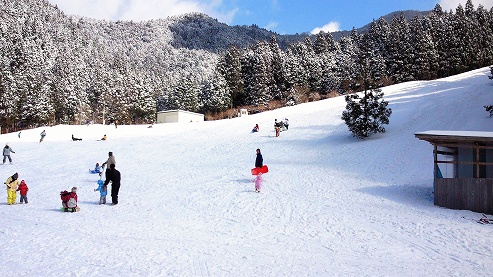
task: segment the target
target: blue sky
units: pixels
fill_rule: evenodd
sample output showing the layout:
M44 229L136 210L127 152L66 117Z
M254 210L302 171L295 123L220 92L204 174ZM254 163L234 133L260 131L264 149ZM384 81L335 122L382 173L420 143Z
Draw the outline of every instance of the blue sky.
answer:
M108 20L130 20L137 21L164 18L189 12L202 12L229 25L250 25L254 24L280 34L291 34L307 32L316 33L321 30L327 31L348 30L361 27L375 19L394 11L405 10L416 10L423 11L433 9L438 2L444 10L454 10L460 2L464 7L466 0L341 0L336 1L324 0L47 0L51 3L55 4L68 15L76 15ZM493 5L493 0L472 0L476 9L480 3L489 10Z

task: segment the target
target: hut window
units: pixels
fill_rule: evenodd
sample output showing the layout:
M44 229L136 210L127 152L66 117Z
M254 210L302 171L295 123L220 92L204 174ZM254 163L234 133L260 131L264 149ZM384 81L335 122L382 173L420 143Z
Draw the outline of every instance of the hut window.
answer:
M479 154L479 178L493 178L493 149L480 149Z
M458 172L458 177L461 178L474 178L475 172L475 167L473 163L475 159L475 152L473 148L458 148L458 166L457 164Z
M457 148L453 148L440 146L437 146L437 150L435 174L435 178L454 178L456 174Z

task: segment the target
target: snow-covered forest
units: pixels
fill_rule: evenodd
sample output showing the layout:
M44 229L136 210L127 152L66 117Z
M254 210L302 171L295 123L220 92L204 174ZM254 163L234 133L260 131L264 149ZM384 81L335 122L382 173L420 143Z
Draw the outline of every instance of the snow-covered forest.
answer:
M0 0L0 122L2 132L45 124L70 124L84 122L88 119L98 123L111 119L117 119L122 123L140 123L154 121L156 111L167 109L182 109L209 114L240 106L262 107L273 100L289 105L362 90L362 81L371 79L374 87L414 80L428 80L447 76L490 65L493 61L493 10L489 11L468 1L464 8L459 5L455 11L443 11L439 5L428 15L407 20L401 15L389 22L382 18L373 22L368 32L359 34L356 30L337 41L328 32L308 37L303 41L292 40L286 48L287 36L274 36L269 40L260 39L249 46L239 42L245 37L238 37L235 44L234 34L238 34L238 27L231 27L231 36L222 35L221 48L226 44L232 45L223 51L207 38L217 37L219 27L224 25L202 14L193 14L143 22L120 21L112 22L67 16L44 0ZM200 33L202 29L209 32L192 38L203 37L204 41L187 40L186 34Z

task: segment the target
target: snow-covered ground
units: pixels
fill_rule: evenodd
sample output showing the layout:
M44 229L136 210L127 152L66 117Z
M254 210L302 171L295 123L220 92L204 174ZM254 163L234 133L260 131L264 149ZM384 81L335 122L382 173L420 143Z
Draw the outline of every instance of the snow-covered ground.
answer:
M431 144L416 138L413 133L432 130L493 131L493 120L482 106L492 103L493 81L488 79L489 67L452 77L428 82L410 82L384 88L385 97L393 111L386 132L361 141L353 138L341 118L345 105L344 96L229 120L198 123L127 126L56 126L23 131L19 139L16 133L0 135L0 144L8 142L16 153L12 155L15 164L0 166L1 178L5 179L16 172L29 186L28 205L7 206L5 189L0 194L1 276L491 276L493 271L493 225L481 225L472 220L482 217L478 213L441 208L433 205L432 182L433 157ZM104 163L110 150L114 153L122 178L119 206L98 205L99 193L94 191L99 177L87 172L97 162ZM262 193L256 194L251 173L257 147L262 150L263 157L270 170L264 177ZM77 185L81 211L77 213L62 213L59 192ZM290 121L290 128L276 139L273 129L274 119L286 118ZM40 131L48 132L44 142L38 144ZM257 122L260 127L260 133L249 133ZM71 134L84 140L77 142L70 141ZM109 137L107 141L96 141L105 134Z

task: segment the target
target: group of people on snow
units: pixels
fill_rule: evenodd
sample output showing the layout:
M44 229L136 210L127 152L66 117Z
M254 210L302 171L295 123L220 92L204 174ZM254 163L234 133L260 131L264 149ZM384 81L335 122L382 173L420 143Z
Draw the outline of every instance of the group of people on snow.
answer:
M276 135L276 137L279 137L281 131L287 131L289 127L289 122L287 118L285 118L283 122L283 120L279 121L278 122L275 118L274 127Z
M93 190L100 192L100 197L99 204L106 204L107 186L111 181L111 189L112 205L118 205L118 196L121 184L121 173L116 168L116 159L112 152L108 152L108 159L100 166L97 162L95 169L90 171L93 173L97 173L101 176L97 182L99 187ZM7 204L12 205L16 204L18 190L20 193L20 204L28 203L27 193L29 189L24 179L19 182L19 174L16 172L5 181L7 192ZM67 212L75 212L80 210L78 204L77 187L72 187L71 191L62 191L60 194L62 201L62 209ZM10 152L15 153L7 143L4 149L4 164L7 157L8 157L11 163ZM105 182L101 178L103 171L106 166L108 167L105 173Z
M17 172L12 175L12 176L8 177L6 181L3 183L6 185L7 193L7 204L9 205L13 205L16 203L17 195L17 191L19 191L21 196L20 199L20 203L28 203L27 194L27 193L29 189L27 185L23 179L19 184L19 176Z
M278 137L279 137L281 131L287 131L289 127L289 121L286 117L284 120L279 121L278 122L276 118L274 124L275 136ZM256 123L253 129L252 128L252 133L259 132L259 125L257 124Z
M112 152L108 152L108 159L101 166L97 162L94 170L90 170L90 172L95 174L97 173L101 176L105 167L109 164L109 168L106 169L105 176L105 181L103 182L101 178L97 181L98 187L93 191L100 191L99 205L106 204L107 188L108 185L111 181L111 189L112 205L118 205L118 196L121 183L121 174L116 168L116 159ZM78 199L77 192L77 187L72 187L71 192L63 191L59 194L61 195L63 209L67 212L75 212L80 210L77 204Z

